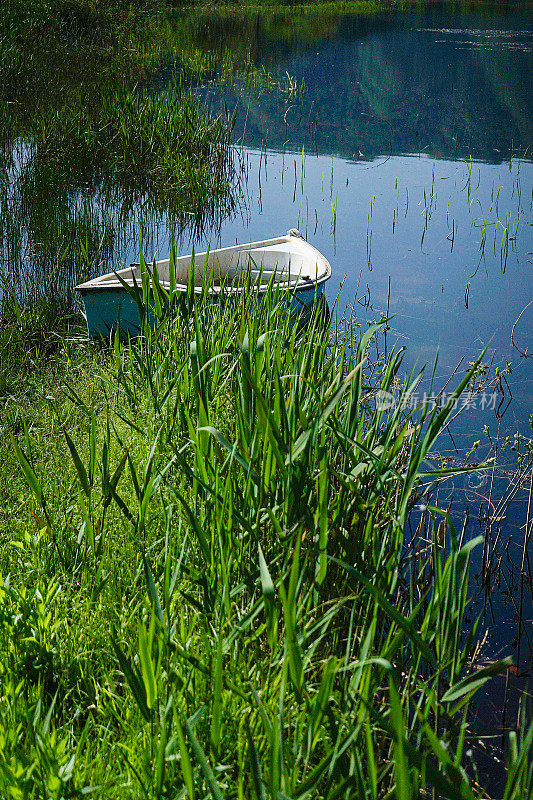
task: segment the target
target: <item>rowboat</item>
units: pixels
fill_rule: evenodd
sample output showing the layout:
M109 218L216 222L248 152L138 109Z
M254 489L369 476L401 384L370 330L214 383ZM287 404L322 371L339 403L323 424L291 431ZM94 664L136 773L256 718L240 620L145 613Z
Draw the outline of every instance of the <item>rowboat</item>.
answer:
M267 291L270 284L286 292L291 310L308 310L323 292L323 284L331 275L331 266L322 254L303 238L297 229L291 229L286 235L266 240L176 257L171 265L171 259L156 261L149 267L152 282L156 273L158 284L166 291L186 292L191 290L190 281L194 275L193 291L198 294L205 292L211 300L218 301L222 295L242 293L251 282L259 295ZM132 291L128 287L142 286L143 276L140 264L132 264L126 268L100 276L76 286L83 300L89 337L106 336L119 327L122 334L137 336L141 327L138 304Z

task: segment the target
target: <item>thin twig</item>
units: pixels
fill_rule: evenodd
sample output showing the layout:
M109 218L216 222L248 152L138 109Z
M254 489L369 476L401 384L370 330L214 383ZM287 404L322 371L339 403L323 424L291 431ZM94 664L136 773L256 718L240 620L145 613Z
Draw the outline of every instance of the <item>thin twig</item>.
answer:
M532 472L528 500L524 537L520 575L520 596L519 609L518 630L517 653L517 658L516 665L519 672L520 664L521 636L522 632L523 598L524 571L527 546L531 527L531 505L533 493L533 470Z
M520 353L522 357L527 358L532 357L533 354L528 354L528 348L523 352L516 344L514 340L514 333L516 326L522 315L533 302L533 300L526 305L518 317L513 325L511 333L511 342L513 347Z

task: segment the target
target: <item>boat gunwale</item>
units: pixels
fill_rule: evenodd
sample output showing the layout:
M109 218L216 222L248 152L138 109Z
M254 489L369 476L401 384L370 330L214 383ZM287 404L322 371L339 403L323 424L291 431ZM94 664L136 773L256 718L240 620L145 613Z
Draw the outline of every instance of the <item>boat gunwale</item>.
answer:
M328 280L331 276L331 266L329 262L315 247L302 237L289 234L272 238L273 239L263 240L204 251L194 255L194 259L220 253L238 252L295 241L299 241L305 247L317 254L324 268L324 274L314 279L299 277L291 281L279 281L274 285L281 290L290 290L299 291L318 286ZM118 278L102 282L110 276L125 273L129 270L133 273L132 266L140 266L136 264L94 278L76 286L75 289L84 295L94 292L105 292L111 290L125 288ZM207 287L208 294L219 294L226 291L230 294L243 292L243 285L235 286L232 281L227 284L218 284ZM254 285L259 293L268 291L269 282ZM206 285L195 285L193 290L195 294L200 294L206 290ZM175 291L183 292L189 289L188 284L178 283ZM170 289L170 281L159 280L160 286L168 292ZM183 259L192 259L193 253L176 257L176 261ZM132 278L124 278L129 287L134 285ZM171 259L160 259L153 264L168 262Z

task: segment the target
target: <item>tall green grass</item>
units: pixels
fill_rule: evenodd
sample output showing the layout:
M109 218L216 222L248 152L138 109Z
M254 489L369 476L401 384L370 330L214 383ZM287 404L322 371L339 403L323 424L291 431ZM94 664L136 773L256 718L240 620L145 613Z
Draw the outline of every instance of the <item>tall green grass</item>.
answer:
M54 798L88 795L110 798L345 798L490 797L477 783L467 707L476 690L508 662L472 670L476 625L470 631L464 620L469 559L477 538L460 547L448 516L435 508L432 537L404 549L404 530L412 505L440 473L425 472L424 460L450 415L454 402L432 411L379 410L378 392L410 393L418 376L401 377L401 351L380 365L368 363L380 327L328 326L320 309L303 326L287 314L288 297L271 286L262 301L251 284L240 298L228 292L223 302L211 304L206 293L164 291L144 264L142 285L132 290L145 324L138 340L122 342L116 334L109 350L66 343L62 391L44 386L39 409L5 408L3 459L8 477L0 554L3 583L0 593L0 792L7 797ZM510 737L506 798L528 797L533 785L529 756L533 731L524 721L519 733ZM470 378L467 374L454 393L457 398Z

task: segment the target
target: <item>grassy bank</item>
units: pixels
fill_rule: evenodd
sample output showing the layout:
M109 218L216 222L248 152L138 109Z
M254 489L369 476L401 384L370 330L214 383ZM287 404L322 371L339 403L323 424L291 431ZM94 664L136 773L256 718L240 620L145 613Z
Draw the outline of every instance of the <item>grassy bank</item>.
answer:
M481 786L475 769L476 749L468 734L468 702L477 689L506 663L475 670L474 632L464 621L469 555L477 540L460 543L445 514L434 509L430 540L421 537L406 553L402 536L411 507L439 474L426 474L423 462L452 410L382 412L376 406L377 391L408 392L413 380L401 378L401 352L384 362L374 357L378 327L363 332L351 322L336 325L330 335L320 312L303 332L289 321L276 294L249 314L249 300L210 308L204 299L161 297L176 315L136 341L106 347L64 338L59 356L14 395L2 398L0 557L0 793L5 797L60 798L86 795L109 798L343 798L490 797L490 786ZM524 798L532 790L528 756L533 730L511 736L506 798Z

